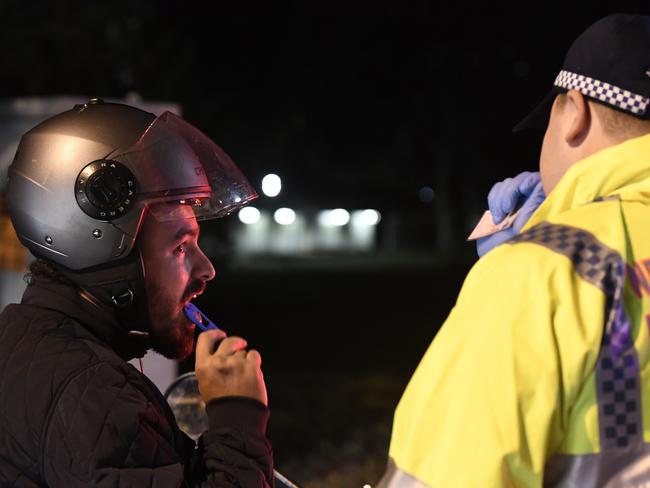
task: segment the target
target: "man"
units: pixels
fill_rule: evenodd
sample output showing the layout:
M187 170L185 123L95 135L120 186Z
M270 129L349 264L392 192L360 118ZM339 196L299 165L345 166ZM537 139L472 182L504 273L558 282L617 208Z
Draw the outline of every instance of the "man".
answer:
M142 355L151 347L170 358L186 358L194 347L194 324L185 316L185 306L215 277L215 270L198 245L199 229L197 220L225 216L257 196L230 158L201 132L169 112L157 117L132 107L93 100L47 120L24 135L8 173L7 200L10 216L21 242L39 259L32 264L29 284L20 304L7 306L0 317L0 486L240 486L273 486L272 450L265 433L269 413L259 354L246 348L246 341L212 329L200 335L196 349L196 369L201 395L207 405L209 428L196 445L180 431L169 407L152 382L125 361Z
M650 273L650 16L615 14L600 20L583 32L571 46L550 97L522 126L529 126L550 113L540 156L541 189L532 174L524 174L493 189L489 208L501 217L526 202L521 232L485 253L468 274L455 306L414 374L396 410L391 441L389 467L379 487L561 486L599 487L646 486L650 485Z

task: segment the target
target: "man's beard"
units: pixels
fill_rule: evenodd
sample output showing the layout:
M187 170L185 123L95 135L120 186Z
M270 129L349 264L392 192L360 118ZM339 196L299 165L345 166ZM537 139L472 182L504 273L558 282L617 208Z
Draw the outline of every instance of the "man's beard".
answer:
M194 331L183 311L182 302L178 303L173 298L166 296L161 286L156 283L149 283L147 289L151 327L150 339L153 349L169 359L184 359L192 353L194 346Z

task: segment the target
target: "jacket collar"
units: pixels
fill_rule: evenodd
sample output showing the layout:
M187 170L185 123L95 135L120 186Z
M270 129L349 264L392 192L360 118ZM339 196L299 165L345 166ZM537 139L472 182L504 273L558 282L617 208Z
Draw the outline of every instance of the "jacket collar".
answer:
M135 357L141 357L146 353L147 347L140 338L129 335L129 331L116 320L112 310L95 303L91 300L83 297L83 293L76 287L44 278L33 276L22 298L22 304L52 310L63 314L75 320L80 324L96 338L105 343L124 359L128 361Z
M625 201L650 201L650 135L644 135L604 149L574 164L565 174L557 185L527 222L522 231L563 212L592 202L597 199L616 196Z

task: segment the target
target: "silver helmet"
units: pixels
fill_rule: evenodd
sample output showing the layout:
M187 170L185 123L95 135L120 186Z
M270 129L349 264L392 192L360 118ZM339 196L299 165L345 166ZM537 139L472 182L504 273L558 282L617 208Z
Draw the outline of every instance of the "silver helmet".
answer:
M131 253L145 209L159 219L186 218L187 212L156 214L156 208L170 208L153 204L170 201L192 206L197 219L216 218L232 212L257 196L250 184L226 153L200 131L169 111L157 116L127 105L108 103L95 99L42 122L22 137L14 160L8 171L6 194L8 210L19 239L34 255L44 258L72 271L79 271L121 260Z

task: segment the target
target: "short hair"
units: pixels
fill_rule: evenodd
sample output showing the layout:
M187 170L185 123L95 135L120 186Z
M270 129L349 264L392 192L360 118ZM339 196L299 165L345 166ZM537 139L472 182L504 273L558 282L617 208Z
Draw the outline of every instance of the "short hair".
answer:
M592 105L599 117L605 134L618 143L622 142L628 139L642 136L650 133L650 120L644 120L632 115L606 106L600 103L593 103Z
M617 144L629 139L642 136L650 133L650 120L641 119L635 116L610 107L604 104L585 96L586 101L591 103L589 104L597 114L606 135L613 139ZM566 104L567 98L566 93L560 93L557 97L559 106L562 107Z

